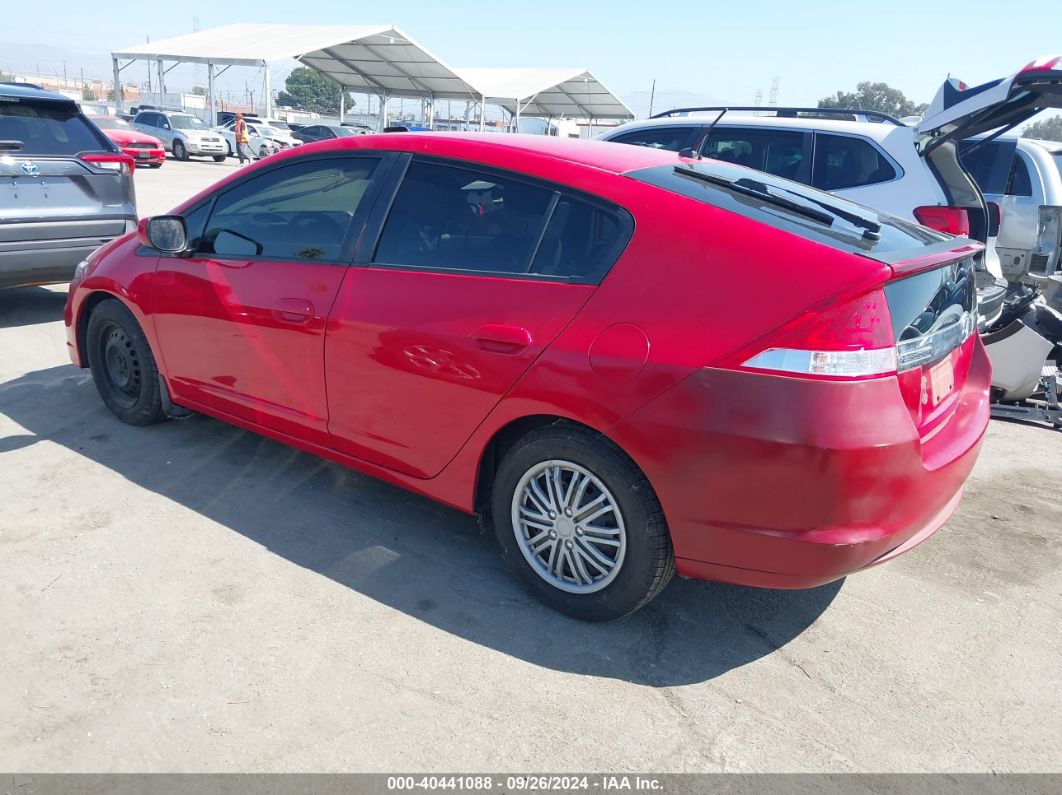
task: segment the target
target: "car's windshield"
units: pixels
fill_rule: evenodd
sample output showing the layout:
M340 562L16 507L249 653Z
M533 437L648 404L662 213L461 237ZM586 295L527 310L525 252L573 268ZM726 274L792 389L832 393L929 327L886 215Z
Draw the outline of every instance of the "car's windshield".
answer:
M127 129L131 126L123 120L116 117L102 116L92 116L92 120L100 129Z
M186 114L174 114L169 117L171 125L176 129L185 130L191 129L196 130L206 130L210 128L197 117Z
M284 131L290 131L290 128L285 122L277 120L271 120L269 123L270 126L276 129Z
M348 127L330 127L326 129L330 130L340 137L345 137L356 136L358 133L354 130Z

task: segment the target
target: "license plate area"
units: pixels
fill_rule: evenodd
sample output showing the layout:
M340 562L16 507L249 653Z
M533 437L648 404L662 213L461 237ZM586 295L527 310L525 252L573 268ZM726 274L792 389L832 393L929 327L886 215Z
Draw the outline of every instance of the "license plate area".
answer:
M953 392L955 387L955 381L954 364L950 355L929 369L931 403L934 407Z

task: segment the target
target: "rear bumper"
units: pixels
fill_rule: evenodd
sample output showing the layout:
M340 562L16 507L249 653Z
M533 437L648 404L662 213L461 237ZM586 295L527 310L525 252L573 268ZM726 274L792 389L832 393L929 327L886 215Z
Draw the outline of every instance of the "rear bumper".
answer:
M123 153L132 157L137 165L146 164L162 164L165 160L165 150L161 148L155 149L131 148L121 148Z
M25 248L0 248L0 288L66 282L70 280L78 263L99 247L115 238L84 238L55 241L36 241L24 244Z
M723 370L703 369L631 416L616 429L617 440L638 459L657 492L670 526L680 575L765 587L797 588L821 585L907 552L942 526L957 506L964 483L975 462L988 421L990 368L982 344L973 338L970 369L947 424L928 439L920 439L895 377L846 384Z

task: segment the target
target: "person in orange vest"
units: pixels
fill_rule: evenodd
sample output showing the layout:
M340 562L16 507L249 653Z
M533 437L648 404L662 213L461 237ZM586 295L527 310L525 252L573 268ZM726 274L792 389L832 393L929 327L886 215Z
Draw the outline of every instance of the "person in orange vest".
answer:
M245 161L249 162L253 161L253 155L250 150L249 143L249 135L246 122L244 121L242 112L237 112L234 125L234 135L237 153L241 166Z

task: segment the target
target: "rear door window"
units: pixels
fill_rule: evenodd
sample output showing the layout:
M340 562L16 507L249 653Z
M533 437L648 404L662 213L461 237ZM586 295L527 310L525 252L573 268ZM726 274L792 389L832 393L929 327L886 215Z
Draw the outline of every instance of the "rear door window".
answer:
M1006 195L1029 197L1033 196L1032 187L1032 183L1029 169L1024 157L1019 154L1014 159L1013 164L1007 186Z
M816 133L812 186L828 191L871 185L892 180L898 176L896 169L876 146L866 139L856 137Z
M702 154L707 157L767 172L784 178L806 183L810 181L809 148L808 136L802 132L761 128L716 127L709 134L702 148Z
M634 223L622 209L543 184L533 184L497 173L446 163L414 160L408 168L383 229L373 261L377 265L448 271L469 271L489 274L551 277L596 284L605 275L629 239Z
M22 147L12 153L19 155L51 155L55 156L72 155L88 151L111 150L111 146L103 136L77 109L58 104L21 101L0 103L0 140L20 142Z
M654 126L616 136L608 141L671 151L677 151L695 144L695 135L700 129L693 126Z
M1016 157L1016 142L1012 140L997 140L986 143L975 141L963 141L960 146L960 162L974 179L982 193L996 195L1005 194Z
M218 197L199 245L199 252L225 258L341 261L345 258L344 245L347 231L369 190L380 159L372 157L347 157L322 160L309 160L273 169L249 179Z

